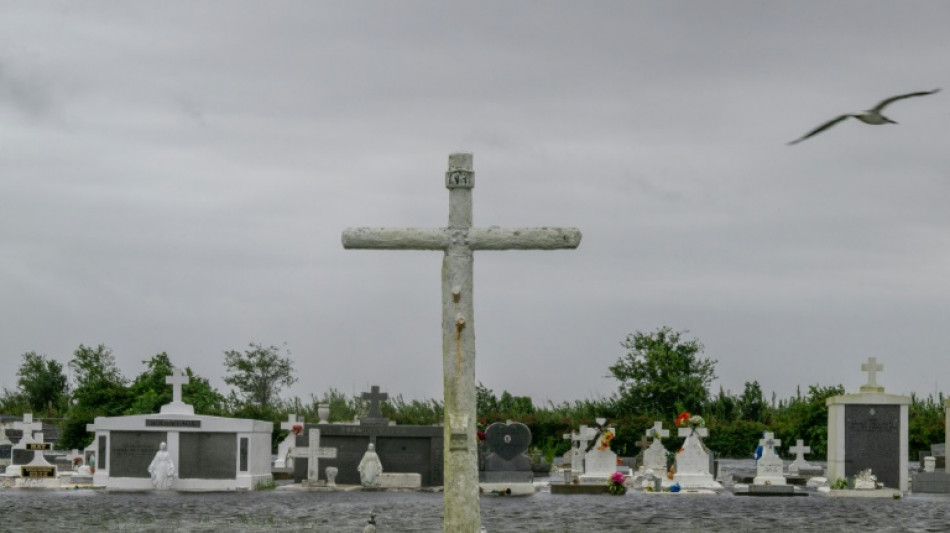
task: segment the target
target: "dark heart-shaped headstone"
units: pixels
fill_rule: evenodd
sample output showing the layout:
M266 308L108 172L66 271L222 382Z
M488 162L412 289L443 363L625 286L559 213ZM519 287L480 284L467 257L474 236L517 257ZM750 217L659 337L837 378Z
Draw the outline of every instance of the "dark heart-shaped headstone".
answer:
M498 422L490 425L486 431L486 439L490 450L498 456L507 461L510 461L527 450L531 442L531 433L529 428L525 425L518 422L502 423Z

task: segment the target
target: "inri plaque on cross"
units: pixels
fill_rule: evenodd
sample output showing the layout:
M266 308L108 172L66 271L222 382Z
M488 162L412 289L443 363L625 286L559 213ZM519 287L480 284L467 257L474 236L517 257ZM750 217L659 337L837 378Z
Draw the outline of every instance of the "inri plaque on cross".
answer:
M394 249L439 250L444 252L442 275L442 316L445 432L444 445L444 532L477 532L480 528L480 512L475 429L476 419L475 399L476 395L473 293L473 255L476 250L538 249L544 250L577 248L582 235L577 228L472 228L472 193L474 178L471 153L454 153L449 156L448 170L445 175L445 185L449 190L449 209L448 226L441 228L351 228L343 231L342 242L345 249Z

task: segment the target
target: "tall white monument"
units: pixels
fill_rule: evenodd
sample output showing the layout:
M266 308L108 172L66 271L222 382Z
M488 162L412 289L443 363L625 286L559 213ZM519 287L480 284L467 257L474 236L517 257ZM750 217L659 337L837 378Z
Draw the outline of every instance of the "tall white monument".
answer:
M454 153L449 156L448 170L445 175L445 185L449 190L449 226L441 228L351 228L343 231L342 242L345 249L388 249L439 250L444 252L442 275L442 310L444 393L444 532L477 532L480 528L479 482L477 469L475 356L473 294L473 254L476 250L540 249L544 250L577 248L582 235L577 228L472 228L472 192L474 177L471 153Z

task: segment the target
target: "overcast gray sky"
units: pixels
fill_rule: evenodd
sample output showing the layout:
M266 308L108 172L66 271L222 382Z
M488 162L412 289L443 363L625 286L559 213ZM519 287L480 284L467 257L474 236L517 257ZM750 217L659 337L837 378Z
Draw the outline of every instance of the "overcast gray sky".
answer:
M860 364L872 355L886 366L878 380L890 392L927 394L950 389L950 148L950 91L895 103L885 111L900 125L868 126L851 119L792 148L785 143L839 114L869 108L888 95L950 86L950 3L944 2L121 2L0 2L0 387L14 388L22 353L32 350L66 363L79 344L109 346L129 379L145 370L141 362L162 351L225 391L223 350L287 343L300 380L283 397L319 395L331 387L355 394L374 384L408 399L441 398L440 252L343 250L340 232L352 226L440 227L447 221L448 196L443 179L449 152L472 151L475 160L474 219L478 226L576 226L584 233L578 250L475 253L477 378L491 389L556 401L609 396L618 383L604 376L624 351L619 343L630 333L670 326L702 341L720 376L713 385L737 393L752 379L782 399L811 384L861 386Z

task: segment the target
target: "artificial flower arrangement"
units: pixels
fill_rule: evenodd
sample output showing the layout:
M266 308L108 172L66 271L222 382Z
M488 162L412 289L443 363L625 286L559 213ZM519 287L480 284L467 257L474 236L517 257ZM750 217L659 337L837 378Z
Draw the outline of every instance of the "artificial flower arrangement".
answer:
M302 433L303 429L303 425L301 424L294 424L292 427L292 431L294 435L299 435Z
M613 432L609 430L605 430L598 446L598 449L602 451L609 449L611 442L615 436Z
M608 484L608 490L610 494L618 495L622 495L626 493L627 489L625 485L625 476L622 472L616 471L609 477Z
M484 441L488 437L485 431L486 427L485 423L486 422L482 421L476 424L476 436L479 443Z

